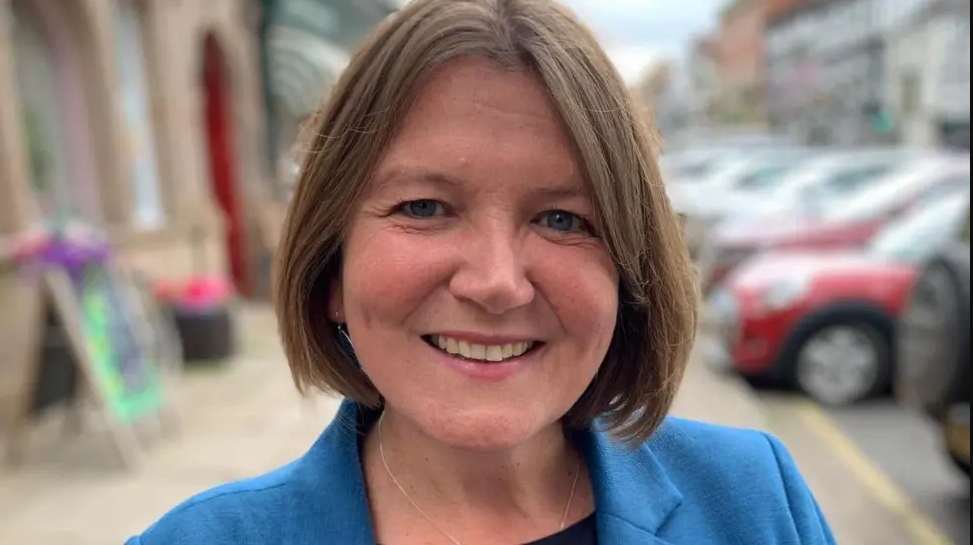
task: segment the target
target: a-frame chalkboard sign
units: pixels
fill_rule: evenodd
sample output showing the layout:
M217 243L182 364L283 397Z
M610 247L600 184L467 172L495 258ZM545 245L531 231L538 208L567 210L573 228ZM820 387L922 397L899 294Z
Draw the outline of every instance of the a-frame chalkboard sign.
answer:
M48 267L23 282L25 287L39 291L41 310L33 313L40 334L31 340L36 346L20 381L19 396L8 408L6 431L6 462L14 465L22 463L32 421L52 405L67 405L71 422L81 422L82 401L93 401L96 411L107 425L122 464L128 468L137 463L142 451L135 424L150 419L155 420L160 430L172 430L175 414L168 395L160 361L153 361L154 353L146 345L144 336L146 315L133 298L129 280L113 268L110 261L89 263L74 271ZM50 343L50 334L58 337L54 344L63 347L60 353L44 352L45 342Z

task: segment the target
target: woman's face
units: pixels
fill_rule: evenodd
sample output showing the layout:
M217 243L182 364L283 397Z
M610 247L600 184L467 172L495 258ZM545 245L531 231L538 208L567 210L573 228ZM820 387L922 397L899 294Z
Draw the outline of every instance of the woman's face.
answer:
M568 138L542 86L528 73L499 70L484 60L464 59L443 66L427 80L373 177L343 245L343 269L332 295L331 312L347 323L359 360L390 408L426 435L460 448L497 449L513 447L560 419L584 392L605 357L616 322L618 277L613 263L592 224L595 213Z

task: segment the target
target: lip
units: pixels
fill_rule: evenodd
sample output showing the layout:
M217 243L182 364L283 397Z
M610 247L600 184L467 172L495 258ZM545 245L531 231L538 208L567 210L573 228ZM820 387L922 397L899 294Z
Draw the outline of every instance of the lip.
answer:
M539 346L520 356L499 362L482 363L453 356L422 341L423 345L440 361L447 367L466 377L479 381L488 382L500 382L511 379L533 363L542 351L546 349L545 345Z
M514 344L524 342L540 342L541 339L523 336L516 336L494 335L470 332L452 331L443 331L428 334L438 336L451 338L473 344L477 344L491 346L510 344Z

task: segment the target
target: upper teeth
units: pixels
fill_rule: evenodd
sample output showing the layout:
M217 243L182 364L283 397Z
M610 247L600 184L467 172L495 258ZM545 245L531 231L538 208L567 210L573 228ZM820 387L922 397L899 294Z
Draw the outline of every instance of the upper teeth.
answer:
M457 355L467 359L483 361L497 362L522 355L528 351L533 345L533 341L499 345L486 345L469 343L465 341L438 335L431 335L432 343L451 355Z

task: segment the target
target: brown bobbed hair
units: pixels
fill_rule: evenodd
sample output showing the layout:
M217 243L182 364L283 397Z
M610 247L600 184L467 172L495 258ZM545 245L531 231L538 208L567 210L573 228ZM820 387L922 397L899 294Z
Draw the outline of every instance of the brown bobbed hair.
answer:
M295 384L302 393L315 389L337 393L370 407L381 405L381 395L342 344L327 308L333 281L340 275L341 242L367 185L423 81L436 67L463 56L479 56L507 69L528 70L544 84L570 138L597 211L600 231L620 275L620 302L618 322L607 356L591 384L564 418L565 425L581 428L601 417L614 437L637 444L650 437L669 411L684 372L694 340L697 318L695 276L677 216L670 209L655 158L656 140L613 65L590 32L565 8L549 0L414 0L382 23L357 51L321 110L309 124L303 167L285 223L279 248L274 294L280 332Z

